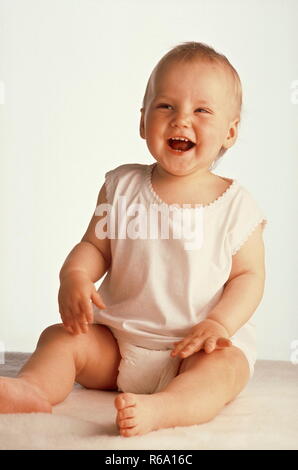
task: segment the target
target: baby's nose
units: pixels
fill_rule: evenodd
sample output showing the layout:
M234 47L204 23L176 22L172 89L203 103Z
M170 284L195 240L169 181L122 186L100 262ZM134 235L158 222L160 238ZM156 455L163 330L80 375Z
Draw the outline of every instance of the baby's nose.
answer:
M176 126L189 126L191 123L191 118L189 114L184 112L177 112L175 116L173 118L171 123L173 127Z

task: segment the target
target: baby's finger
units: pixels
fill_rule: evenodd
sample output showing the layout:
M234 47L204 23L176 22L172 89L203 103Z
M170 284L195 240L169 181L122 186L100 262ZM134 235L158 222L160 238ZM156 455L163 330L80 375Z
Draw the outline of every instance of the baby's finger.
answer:
M232 342L229 339L225 338L221 337L223 338L218 338L216 344L216 349L221 349L232 346Z
M183 358L185 358L197 352L201 349L201 344L199 340L196 340L189 343L184 347L180 353Z
M79 334L83 333L84 334L88 332L88 322L85 316L86 315L80 315L80 316L76 318L76 326L78 333Z
M87 322L84 312L82 312L81 308L80 303L78 303L75 311L72 312L72 324L75 334L80 334L86 332L86 328L84 326Z
M107 308L103 301L102 300L98 292L95 290L96 291L92 293L91 298L92 301L98 308L103 309Z
M70 333L73 334L72 325L72 318L69 312L70 311L65 310L62 312L61 310L60 313L61 319L63 323L63 327Z
M177 353L180 354L181 357L185 358L200 350L200 342L197 340L193 340L189 339L188 342L183 345L179 349Z
M80 307L82 318L83 316L82 321L85 323L93 323L93 310L91 302L91 300L85 300L80 303Z
M86 326L81 318L79 320L78 317L74 323L75 330L75 334L80 334L85 333L85 331L84 326L86 329Z
M82 333L86 334L88 331L88 327L89 325L87 321L86 322L80 323L80 326Z
M204 343L204 349L207 354L211 353L216 347L216 345L217 337L213 336L210 336Z
M188 339L186 338L183 339L183 340L173 343L175 346L171 354L173 356L177 355L186 345L188 343Z
M92 324L93 322L93 311L91 305L91 303L87 301L88 302L85 302L82 313L80 319L80 324L83 331L83 333L87 333L89 329L89 324ZM90 309L88 312L88 308Z
M81 321L83 324L84 320L83 319L82 320L83 316L80 311L78 306L76 310L72 310L71 315L70 324L72 328L73 332L73 334L77 335L83 332L81 329L80 325Z
M74 319L73 318L69 327L69 331L74 335L77 335L78 333L78 329L76 323Z
M67 323L63 322L63 326L66 331L72 334L73 334L73 331L71 325Z
M76 316L75 321L76 319L76 325L78 329L79 333L87 333L88 329L88 321L85 314L82 312L80 312L80 314Z

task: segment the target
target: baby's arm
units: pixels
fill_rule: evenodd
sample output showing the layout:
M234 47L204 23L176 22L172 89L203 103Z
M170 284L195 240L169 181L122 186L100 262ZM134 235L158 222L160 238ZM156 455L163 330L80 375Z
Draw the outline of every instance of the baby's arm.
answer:
M94 283L102 277L109 268L111 261L110 242L109 238L102 239L96 238L95 226L103 216L99 216L93 215L86 232L83 237L80 243L74 247L67 257L60 271L60 286L58 298L59 305L59 309L63 323L73 333L87 332L87 323L92 323L93 319L93 313L91 301L100 308L106 308L99 294L95 288ZM97 204L106 203L106 196L105 185L103 185L99 193Z
M207 318L217 321L228 331L229 336L233 336L237 330L247 322L255 311L261 300L263 295L265 282L265 258L263 238L262 239L263 224L259 224L246 242L236 254L232 258L232 269L228 281L226 282L222 297L216 305L208 315Z
M232 257L232 269L228 280L225 285L223 293L220 300L209 313L206 319L193 327L188 336L181 341L176 343L172 355L174 356L178 354L184 358L204 348L207 353L212 352L215 348L228 347L231 343L228 338L234 335L236 331L248 321L256 309L262 298L264 289L265 279L265 266L264 245L262 235L263 226L261 223L254 231L246 242L236 254Z

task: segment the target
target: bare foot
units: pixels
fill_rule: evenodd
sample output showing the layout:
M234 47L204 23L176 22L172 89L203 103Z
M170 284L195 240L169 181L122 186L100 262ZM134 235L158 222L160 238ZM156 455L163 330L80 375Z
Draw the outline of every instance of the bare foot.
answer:
M151 431L171 426L171 425L167 419L167 414L169 402L167 394L161 392L154 394L144 394L120 393L115 399L115 406L118 411L117 414L116 423L119 428L120 434L124 437L128 437L145 434Z
M0 377L0 413L27 413L36 412L51 413L52 409L51 405L42 395L42 393L37 386L33 385L22 378L14 378Z

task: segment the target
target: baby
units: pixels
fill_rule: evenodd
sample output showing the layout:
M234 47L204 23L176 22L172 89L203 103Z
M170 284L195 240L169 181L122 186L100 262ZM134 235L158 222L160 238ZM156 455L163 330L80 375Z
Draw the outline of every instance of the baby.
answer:
M140 133L155 161L151 164L124 164L107 172L99 193L96 210L82 239L69 254L60 271L59 309L63 323L50 326L42 332L35 351L15 378L0 378L0 413L51 412L52 406L64 400L77 382L87 388L118 391L115 401L116 421L121 436L127 437L144 434L157 429L203 423L212 419L241 392L253 375L256 352L255 328L251 318L262 298L265 280L263 232L266 221L258 205L248 191L235 180L218 176L212 172L220 158L236 142L241 110L241 83L237 73L225 56L203 43L187 42L172 49L158 62L149 79L141 110ZM107 274L97 291L93 284ZM188 241L194 232L195 242Z

